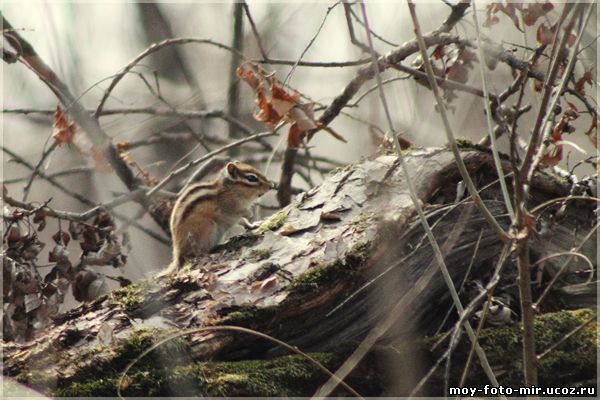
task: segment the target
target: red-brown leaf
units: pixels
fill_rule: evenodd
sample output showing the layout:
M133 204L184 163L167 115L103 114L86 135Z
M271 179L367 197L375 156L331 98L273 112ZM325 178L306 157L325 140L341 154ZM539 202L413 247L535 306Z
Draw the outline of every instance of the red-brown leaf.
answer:
M38 224L39 224L37 230L41 231L45 228L46 224L46 212L44 209L40 209L34 214L33 223Z
M600 150L600 143L598 142L597 125L597 116L595 113L592 118L592 122L589 128L585 133L585 134L597 150Z
M591 69L586 71L580 79L578 79L575 85L575 90L579 92L580 94L585 95L585 84L587 83L591 86L593 86L593 80L592 73Z
M444 54L443 46L437 46L432 54L432 55L435 59L439 60L443 58Z
M257 77L254 71L244 69L243 65L239 67L238 67L236 71L237 76L248 83L254 90L258 89L261 83L260 79Z
M66 246L70 241L70 234L64 231L57 231L52 237L56 244L62 244Z
M273 107L267 100L262 92L257 92L257 98L256 100L259 107L258 112L254 114L255 119L259 121L264 123L271 128L275 126L280 121L282 117Z
M60 106L57 106L56 110L53 117L53 126L52 135L53 137L59 145L68 144L72 143L76 132L75 123L70 121Z
M530 3L527 8L524 8L521 10L522 12L523 21L525 25L530 26L534 25L538 19L543 16L554 8L552 4L547 1L543 3Z
M301 143L301 131L299 128L297 123L293 123L295 124L292 124L289 130L287 140L288 148L299 148Z
M119 142L116 145L116 147L119 152L123 152L129 150L131 143L129 140L125 140L127 141Z
M553 41L554 37L554 33L551 29L547 27L545 23L541 23L537 30L536 37L536 38L539 43L543 45L551 45Z

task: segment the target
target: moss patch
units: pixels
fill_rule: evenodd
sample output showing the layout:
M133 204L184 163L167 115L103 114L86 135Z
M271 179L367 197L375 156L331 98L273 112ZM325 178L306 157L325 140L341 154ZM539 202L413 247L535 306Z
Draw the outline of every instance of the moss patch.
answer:
M248 256L250 260L255 261L260 261L266 259L270 257L272 253L271 250L267 249L253 249L249 252Z
M147 298L149 291L155 287L154 283L147 279L129 285L116 290L110 293L108 298L114 303L122 305L127 311L132 311L143 305Z
M257 323L263 322L274 315L276 311L274 308L260 308L250 305L243 305L230 312L218 322L221 325L231 325L249 327L257 326Z
M572 387L583 382L595 381L596 365L596 353L598 348L597 325L592 322L579 332L568 339L541 360L538 367L539 386L567 386ZM479 341L493 369L502 373L497 375L500 384L514 387L523 386L522 352L521 331L519 323L508 326L483 329ZM574 329L593 316L595 311L588 309L572 311L563 311L545 314L536 318L534 326L537 354L541 354ZM424 357L432 363L447 349L447 342L437 347L433 354L429 350L439 337L431 337L404 344L394 349L401 355L406 353L411 348L420 348ZM454 385L460 378L470 346L470 341L463 335L461 342L453 353L450 378L450 385ZM473 361L467 385L481 387L489 382L478 361L476 356ZM443 380L444 368L440 367L428 383L428 391L421 395L438 396L443 394Z
M310 267L309 270L297 277L286 289L292 293L302 294L314 292L318 291L321 286L332 284L337 280L354 276L359 267L365 262L369 253L369 244L359 244L342 260L336 260L330 263L321 265L317 264Z
M122 372L131 361L156 342L176 332L176 330L140 329L134 331L123 343L114 347L101 347L94 350L92 354L82 355L83 359L93 355L94 363L83 366L79 366L75 375L66 382L59 382L53 394L58 397L103 396L116 396L116 388ZM140 395L156 396L164 393L163 376L162 370L172 368L183 360L189 359L185 355L190 351L185 338L176 338L164 344L145 357L139 360L128 374L130 383L124 393L134 392Z
M237 251L243 247L250 246L257 242L260 236L252 232L246 232L244 234L232 237L224 243L217 246L210 252L214 253L222 251L229 252Z
M258 227L258 233L263 234L268 231L273 231L278 229L284 225L287 221L287 215L285 211L281 211L274 214L268 219L264 222Z
M121 394L128 396L234 396L256 396L260 397L281 396L310 396L328 376L302 356L292 355L268 360L253 360L241 361L188 363L167 368L159 367L160 363L141 363L140 368L133 369L129 374ZM115 396L120 374L113 374L109 376L99 376L74 383L55 392L55 396ZM311 356L329 369L335 369L342 361L341 357L326 353L312 353Z

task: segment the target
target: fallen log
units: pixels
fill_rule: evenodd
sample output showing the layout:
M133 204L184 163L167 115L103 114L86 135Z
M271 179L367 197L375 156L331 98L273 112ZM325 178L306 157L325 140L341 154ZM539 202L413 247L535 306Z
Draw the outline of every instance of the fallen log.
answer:
M323 365L334 370L378 321L387 316L398 302L403 301L402 312L371 355L353 373L347 382L363 395L407 395L437 354L422 346L440 337L435 334L449 330L457 319L447 289L417 216L395 154L380 154L334 172L319 186L298 196L292 204L264 221L257 229L232 238L178 273L161 280L150 279L125 287L61 315L50 328L28 343L3 342L4 374L51 395L115 396L118 378L127 364L153 343L177 331L203 326L238 325L269 334L316 356ZM298 356L292 356L270 341L226 330L194 333L169 342L133 366L122 392L126 395L185 395L240 396L311 395L328 377ZM461 296L466 305L470 299L468 290L473 282L487 282L503 245L472 203L460 190L460 177L448 148L414 149L405 155L413 183L456 286L464 286ZM579 251L592 261L595 270L582 275L589 265L575 258L542 306L541 313L559 311L554 295L563 293L574 285L592 285L596 267L596 202L579 199L553 203L541 210L537 221L542 227L531 242L532 262L583 244ZM498 185L491 154L476 148L464 148L462 154L471 175L478 183L484 203L505 229L510 223ZM572 189L564 179L541 172L534 176L531 190L532 206L569 195ZM565 258L553 257L544 262L543 269L532 271L538 279L533 297L540 295L549 279L558 272ZM508 303L517 297L515 265L509 259L498 288ZM513 382L519 374L518 359L508 363L499 352L495 364L514 367L498 376L501 382ZM595 306L595 296L589 291L576 297L578 308ZM567 333L573 324L542 325L553 332L552 339ZM490 338L497 329L519 330L515 315L501 327L484 329ZM597 351L589 333L580 338L583 351ZM594 356L578 367L583 371L596 371ZM547 382L558 371L541 368L541 383ZM475 365L470 383L487 383ZM427 394L443 395L439 378ZM584 373L573 375L572 384L591 379ZM508 306L513 314L519 313L517 300ZM252 375L265 385L245 379ZM488 352L499 344L490 340ZM395 367L384 367L393 359Z

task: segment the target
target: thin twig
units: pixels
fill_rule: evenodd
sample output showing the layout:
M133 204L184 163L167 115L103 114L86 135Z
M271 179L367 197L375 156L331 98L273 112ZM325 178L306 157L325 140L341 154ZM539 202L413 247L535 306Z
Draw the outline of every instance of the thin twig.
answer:
M539 304L543 301L550 291L552 287L556 282L563 271L564 271L575 256L571 254L559 269L557 273L553 277L535 303L532 307L535 309L539 309ZM579 245L571 250L572 253L579 253L584 244L591 238L598 229L598 225L596 225L588 232Z
M365 83L375 77L373 62L359 69L355 77L346 85L341 94L336 97L319 117L320 124L328 125L340 112ZM378 58L376 64L380 71L385 70L399 63L419 50L416 40L410 40L392 52ZM446 45L451 43L466 44L467 42L459 37L445 33L432 33L424 38L427 46L442 45Z
M68 169L47 174L48 177L53 178L75 174L84 173L90 173L96 170L92 167L83 166L81 167L76 167ZM0 185L2 184L6 185L20 183L25 181L29 179L30 175L18 178L7 179L3 181L0 181Z
M489 294L488 292L488 297L481 314L478 325L476 331L476 338L479 340L480 335L486 320L492 299L494 286ZM459 387L463 387L466 382L475 351L474 341L470 348L467 359L464 366L459 385Z
M392 136L398 157L409 189L409 193L425 232L434 251L437 263L441 269L444 280L449 289L453 301L458 311L463 313L463 308L447 268L441 251L425 217L401 150L400 144L394 128L389 108L386 101L376 54L373 48L373 44L367 16L365 4L361 1L361 8L369 47L371 51L373 73L378 83L381 102L384 109L389 129ZM392 311L389 318L374 327L349 358L336 370L336 375L344 379L364 357L374 344L391 326L398 316L398 312ZM337 384L330 379L318 391L312 398L330 396ZM494 385L498 384L490 368L484 353L478 345L478 356L491 381ZM465 327L473 340L475 335L469 324L465 322ZM400 307L403 303L403 297L393 309Z
M561 338L561 339L552 345L537 357L538 362L540 361L548 355L555 349L566 341L570 338L578 333L582 330L588 325L593 322L596 322L597 318L596 313L594 315Z
M458 294L460 295L464 289L466 283L473 265L475 261L478 251L481 239L483 234L483 230L480 230L477 241L476 241L472 256L461 283L458 289ZM443 328L451 314L454 309L454 305L451 305L446 314L435 334L437 335Z
M440 95L436 79L426 50L427 46L421 32L420 26L414 8L414 4L409 1L409 8L415 29L415 32L426 72L427 72L429 84L434 95L444 126L449 145L454 155L457 166L462 178L466 185L469 192L482 214L486 220L498 235L501 240L507 240L509 236L490 213L484 205L470 176L462 158L448 119L444 102Z
M569 53L569 60L563 74L563 76L558 86L554 89L555 91L554 95L549 105L541 123L540 128L543 133L544 128L549 121L550 117L554 112L555 108L559 101L568 82L577 58L577 54L576 52L579 46L588 23L593 9L596 8L590 3L587 14L584 18L578 33L578 36ZM542 135L541 141L537 142L539 148L535 155L531 165L526 170L527 164L523 165L522 171L528 171L528 174L531 176L536 167L539 163L543 155L546 146L544 138ZM564 36L568 38L570 31L568 27ZM572 20L575 20L575 12Z
M373 37L379 40L384 43L394 47L398 47L400 45L387 40L380 35L379 35L371 29L370 32ZM352 9L350 5L346 2L344 2L344 5L348 4L348 10L351 15L358 23L364 27L366 27L365 26L364 22L360 19ZM369 52L368 45L365 51Z
M538 205L530 210L531 214L535 214L541 210L555 203L560 202L566 203L567 201L574 200L582 200L587 201L600 202L600 198L590 196L572 195L561 197L552 199Z
M260 35L254 21L250 12L250 10L246 1L242 1L242 5L249 22L261 54L264 60L267 60L268 58L267 52L266 52L261 40Z
M590 275L587 281L589 283L592 279L594 275L594 266L590 259L585 255L581 253L573 251L569 251L565 252L561 252L552 254L544 257L538 260L530 266L531 271L539 264L541 264L551 259L568 255L574 257L578 257L584 260L589 268L590 272ZM555 275L561 275L565 270L561 269Z
M364 52L369 53L370 51L368 46L361 42L357 39L354 31L354 27L352 21L352 16L358 19L352 10L351 6L347 0L343 0L344 11L345 13L346 25L347 25L351 43L358 47Z
M75 199L88 206L97 207L95 203L78 193L72 191L62 184L58 182L51 177L40 171L39 170L38 176L57 188L63 193ZM151 237L159 242L168 246L170 243L168 240L152 231L139 224L137 221L133 221L132 226ZM34 167L14 152L0 145L0 149L11 157L17 162L32 171ZM124 221L130 221L131 219L114 211L113 210L113 215L117 218Z
M103 109L99 114L100 117L105 116L117 115L121 114L125 115L138 114L147 114L168 117L181 117L198 119L211 118L224 118L226 112L222 110L192 110L152 107L134 107L129 108L119 108ZM34 114L51 115L56 111L51 109L22 109L3 109L1 113L14 114ZM95 112L91 109L88 109L87 112Z
M544 123L547 121L546 116L554 113L554 107L549 110L548 105L551 100L552 94L554 87L554 80L559 72L560 60L559 60L561 51L556 51L556 47L562 49L566 47L567 40L569 33L575 22L576 13L573 13L571 20L566 29L559 43L555 43L551 52L559 55L553 58L549 66L549 71L546 75L544 82L544 90L540 106L525 156L519 170L520 179L523 184L522 186L527 184L527 178L530 177L533 171L530 173L535 158L535 154L539 149L540 144L542 140ZM565 4L561 18L566 18L569 12L572 8L572 4ZM517 198L517 202L524 201L526 198ZM564 82L567 78L566 72L563 77ZM557 95L562 94L557 91ZM521 190L517 190L518 195ZM557 30L556 35L559 35Z
M494 270L493 276L488 283L485 290L481 291L467 306L459 316L459 320L454 324L453 333L449 345L445 353L438 360L434 366L429 371L419 382L411 392L409 396L410 398L420 391L423 386L429 379L437 369L443 360L450 356L456 346L459 342L458 340L462 331L460 328L468 319L473 313L483 297L489 293L498 283L507 258L510 253L511 244L509 242L504 244ZM477 345L474 351L478 352L477 347L482 351L478 344ZM500 395L501 399L506 399L506 396Z
M571 49L569 63L557 88L554 87L554 80L559 72L559 67L562 61L561 53L565 47L579 10L584 10L579 6L575 6L570 21L565 28L559 43L557 45L558 29L555 36L554 45L551 52L554 56L550 65L544 85L544 92L527 151L519 170L515 172L515 185L515 203L517 207L515 231L522 238L517 242L516 255L517 260L519 296L521 305L521 318L523 330L522 336L523 348L523 367L526 386L538 385L538 375L534 331L534 311L531 288L530 256L528 242L531 231L528 227L528 222L530 215L527 210L527 205L529 198L528 188L535 169L544 151L543 141L545 127L554 111L557 103L565 86L576 55L575 51L581 39L581 29L575 45ZM566 3L560 20L565 19L572 7ZM589 19L586 17L582 29Z
M240 87L236 70L241 63L244 46L243 18L244 2L237 2L233 4L233 31L232 48L236 50L231 56L229 71L229 82L227 94L227 109L230 116L237 119L239 115L240 101L239 89ZM230 121L229 126L229 138L237 138L240 136L235 127ZM235 148L230 151L232 156L236 155L236 150Z
M478 47L477 45L482 84L484 96L484 105L486 112L486 117L488 129L488 134L490 138L490 145L497 174L500 181L501 190L507 211L511 217L511 221L514 221L515 215L503 170L496 142L492 118L491 99L490 99L484 67L484 57L477 16L475 1L473 1L472 4L473 10L472 14L476 32Z
M352 61L330 62L288 60L268 58L269 59L255 59L251 61L259 64L278 65L286 65L300 67L310 67L333 68L340 68L345 67L358 66L366 64L370 61L370 58L360 59Z
M211 39L193 38L175 38L171 39L167 39L152 45L137 56L124 67L121 71L117 73L109 86L106 90L94 114L95 118L101 114L105 104L114 88L127 73L144 58L163 48L173 45L198 44L206 44L238 54L245 59L244 55L237 52L234 48L212 40Z
M299 63L310 48L320 33L330 13L336 6L340 4L341 1L338 1L332 5L333 6L328 7L326 13L321 22L321 23L316 32L302 52L297 61L292 67L283 81L283 85L286 85L290 79Z
M110 138L93 117L84 109L82 105L71 93L69 89L40 57L32 46L14 30L8 21L2 16L5 39L11 46L19 51L19 57L56 95L79 126L81 126L94 146L99 150L121 180L129 190L135 189L141 182L135 178L133 172L121 157L112 143Z
M35 166L23 190L23 194L22 201L26 201L30 191L31 186L39 170L44 162L50 155L58 146L58 141L54 140L50 147L43 152L38 162Z
M121 108L103 109L98 116L104 116L121 114L125 115L134 114L146 114L165 117L180 117L186 119L194 119L217 118L222 119L229 123L234 125L246 135L250 135L255 133L255 131L236 118L230 115L226 112L222 110L180 110L172 108L154 107L142 107L138 108ZM52 115L55 110L47 109L3 109L2 113L21 114L33 114ZM259 143L266 149L270 151L273 148L266 142L260 140ZM208 140L212 137L204 135ZM87 110L91 113L94 110Z
M202 163L216 155L247 142L267 137L276 135L276 132L262 132L236 141L229 144L204 155L204 156L190 162L184 166L172 172L149 191L147 192L146 196L150 198L154 195L174 178L184 173L195 166Z

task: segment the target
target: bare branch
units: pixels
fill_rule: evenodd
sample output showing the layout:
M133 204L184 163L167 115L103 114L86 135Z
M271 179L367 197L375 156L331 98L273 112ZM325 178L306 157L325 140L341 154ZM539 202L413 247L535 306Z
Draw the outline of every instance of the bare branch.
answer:
M283 82L284 87L291 78L298 64L302 59L306 53L312 46L314 42L320 33L330 13L335 7L339 5L341 1L338 1L333 5L327 8L326 13L321 22L321 23L316 32L302 52L297 61L291 68Z
M72 191L62 184L61 184L51 177L40 171L38 171L38 176L46 181L58 189L63 193L77 200L86 205L94 207L94 208L99 206L97 204L78 193ZM117 212L113 211L113 215L123 221L128 221L137 229L163 244L168 245L170 242L163 237L148 229L143 226L136 221L133 221L129 218ZM17 154L3 146L0 146L0 148L17 162L30 170L35 168Z
M232 48L236 50L231 56L229 71L229 81L227 95L227 109L229 114L232 118L237 119L239 115L239 86L239 80L236 72L238 67L241 63L244 44L243 19L244 3L237 2L233 4L234 11L233 14L233 33ZM236 138L240 136L236 130L236 126L231 122L229 122L229 138ZM232 155L235 154L235 149L232 149Z
M361 25L366 28L365 24L356 14L351 7L351 5L346 1L344 1L344 6L347 11L347 14L349 14ZM380 35L379 35L370 28L370 32L373 37L383 42L384 43L394 47L398 47L400 45L387 40ZM370 51L367 45L365 52L370 52ZM363 45L359 41L358 46ZM358 43L352 42L354 45ZM346 17L347 21L348 23L348 17ZM351 25L349 25L350 30ZM351 24L351 19L350 22ZM352 30L353 32L353 27Z
M488 129L488 135L490 139L490 143L496 171L499 179L505 205L512 221L515 219L515 213L511 203L511 198L508 189L496 143L496 139L492 119L492 114L491 101L487 85L487 81L484 68L484 63L480 61L480 70L484 95L484 105L486 112L486 117ZM480 60L484 59L481 37L479 30L479 26L477 18L477 11L474 0L473 5L473 18L477 36L478 50L478 55Z
M151 54L164 48L173 45L198 44L205 44L214 46L237 54L241 57L245 59L244 55L238 52L229 46L223 44L209 39L195 38L176 38L172 39L167 39L152 45L133 59L121 71L117 73L109 86L106 90L94 114L96 118L101 114L104 106L114 88L129 71L143 59Z
M236 326L220 325L222 326L208 326L186 330L174 334L154 344L147 349L130 362L120 376L117 386L117 393L120 399L124 400L121 394L121 390L123 383L128 371L141 359L158 347L174 339L196 333L207 332L230 331L246 333L272 342L282 347L307 359L314 365L324 372L343 387L350 393L360 399L365 400L362 396L341 379L336 376L328 369L319 362L309 355L303 352L295 346L292 346L287 343L268 335L248 328Z
M409 7L415 28L416 40L420 49L421 55L428 77L429 84L435 97L442 120L449 145L454 155L461 176L466 185L469 192L485 219L495 231L501 240L508 240L508 235L491 214L484 205L470 176L462 158L459 150L446 113L446 108L443 100L441 97L432 67L426 51L427 45L425 39L422 35L414 7L413 3L409 1Z
M26 201L32 184L34 179L42 165L46 159L58 146L58 141L54 140L48 149L45 150L37 163L34 168L23 190L24 194L22 200Z
M578 246L572 249L571 253L548 284L533 306L534 309L539 309L539 305L545 298L549 293L556 282L561 275L566 269L575 256L579 253L581 249L586 242L593 237L594 233L598 230L598 224L591 229Z
M244 9L246 16L247 17L250 24L262 57L263 57L263 60L267 60L268 58L267 52L266 52L261 40L260 35L253 19L251 15L250 10L246 1L242 1L242 5Z
M356 75L344 89L341 94L336 97L319 118L321 124L327 125L335 118L362 86L366 82L374 78L375 75L372 63L363 67L358 70ZM380 72L383 71L400 62L418 51L418 45L415 39L405 43L397 49L390 53L379 58L376 64ZM453 43L466 44L466 41L456 36L440 33L442 34L431 34L424 37L426 46L443 45Z
M383 88L376 54L374 50L365 5L361 0L361 6L369 47L371 52L373 72L377 80L381 102L384 109L388 125L403 172L409 189L409 193L421 223L434 252L436 261L440 268L442 275L451 295L454 305L459 313L463 313L464 309L459 298L454 284L446 266L442 252L424 214L402 153L401 148L393 123ZM350 373L371 348L374 343L385 333L396 319L399 313L392 312L389 318L372 329L368 335L354 352L342 365L336 372L336 375L343 379ZM484 352L478 344L474 333L468 321L464 321L465 328L469 334L470 339L476 344L477 352L481 363L492 384L497 385L497 381L490 367ZM326 397L330 395L337 384L330 378L313 397ZM396 307L403 303L404 298L399 301ZM418 25L415 25L416 31L419 37ZM423 54L424 47L420 46ZM409 8L413 5L409 1ZM444 244L448 245L451 239ZM457 231L462 230L458 227Z
M337 62L333 61L329 62L288 60L268 58L269 59L255 59L251 61L259 64L278 65L287 65L299 67L310 67L333 68L337 68L354 66L358 66L366 64L370 61L370 58L366 58L353 61L345 61Z
M47 174L48 177L53 178L75 174L84 173L89 173L94 172L94 167L81 166L83 167L76 167L68 169ZM19 183L29 180L30 176L25 177L9 179L0 182L0 184L6 185Z
M122 159L112 143L110 138L93 117L86 111L78 100L73 96L68 88L58 77L45 63L39 56L31 45L15 31L7 20L2 16L4 31L4 36L8 43L14 48L19 51L19 56L56 95L76 121L84 130L96 148L100 150L108 162L115 171L118 176L128 189L135 189L139 184L132 171Z
M349 34L351 43L360 48L364 52L369 53L370 51L368 46L361 42L357 39L354 31L354 27L352 21L352 17L358 20L358 17L354 13L350 5L347 0L343 0L343 4L344 8L346 22L348 29Z
M275 135L275 132L262 132L236 141L204 155L204 156L190 162L186 165L172 172L149 191L147 192L146 196L150 198L166 185L174 178L184 173L195 166L202 163L216 155L247 142Z

